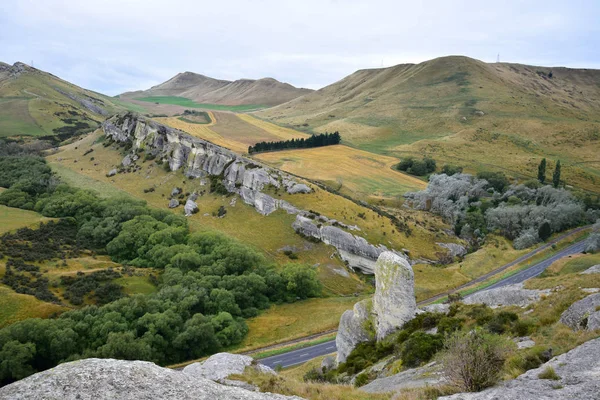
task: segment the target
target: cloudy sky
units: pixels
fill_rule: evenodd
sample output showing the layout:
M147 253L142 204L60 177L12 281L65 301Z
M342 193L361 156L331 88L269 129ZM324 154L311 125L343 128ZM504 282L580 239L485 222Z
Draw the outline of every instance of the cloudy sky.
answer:
M600 68L600 0L541 1L525 0L478 1L324 0L255 0L251 1L231 0L211 1L195 0L108 0L92 1L54 0L0 0L0 61L11 63L22 61L84 87L111 95L130 90L144 89L164 81L179 72L191 71L222 79L271 77L302 87L319 88L342 78L358 69L393 65L407 62L416 63L444 55L465 55L490 62L495 61L498 52L502 61L517 62L537 65Z

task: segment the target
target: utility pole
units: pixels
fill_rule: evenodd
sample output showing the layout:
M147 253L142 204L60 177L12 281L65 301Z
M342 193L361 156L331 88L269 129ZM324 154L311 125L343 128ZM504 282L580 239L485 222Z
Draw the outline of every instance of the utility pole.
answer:
M500 63L500 54L498 53L497 57L497 61L495 62Z

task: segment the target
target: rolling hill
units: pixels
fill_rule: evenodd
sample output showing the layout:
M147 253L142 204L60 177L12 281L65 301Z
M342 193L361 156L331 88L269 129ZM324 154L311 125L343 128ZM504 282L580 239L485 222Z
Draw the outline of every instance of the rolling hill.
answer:
M129 109L144 110L139 107L132 106L110 97L78 87L51 74L32 67L22 63L18 62L13 65L0 63L0 137L16 137L29 136L42 138L56 142L61 141L80 134L93 131L109 115L120 110Z
M200 104L237 106L241 105L270 106L280 104L312 92L308 89L297 88L289 84L280 82L272 78L265 78L257 80L243 79L234 81L220 80L191 72L183 72L163 83L144 91L127 92L119 96L123 99L136 102L136 100L160 97L173 97L187 99Z
M472 172L484 169L499 169L518 177L534 177L537 164L542 157L561 160L565 182L596 191L600 180L600 70L538 67L518 64L500 63L489 64L466 57L452 56L439 58L418 64L403 64L388 68L361 70L327 87L275 107L257 112L256 116L281 125L312 132L339 131L347 145L376 153L399 157L428 155L438 160L439 167L446 163L463 166Z

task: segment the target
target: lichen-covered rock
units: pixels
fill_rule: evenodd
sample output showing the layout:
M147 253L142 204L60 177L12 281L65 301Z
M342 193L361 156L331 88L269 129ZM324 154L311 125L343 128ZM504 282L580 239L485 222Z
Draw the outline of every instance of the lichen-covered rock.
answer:
M586 329L588 328L589 317L597 311L596 308L600 306L600 293L596 293L585 297L585 298L574 303L561 315L560 322L568 326L573 330Z
M133 157L129 154L123 158L122 163L121 161L122 166L127 167L131 165L133 161L132 158Z
M336 363L335 359L331 356L328 356L324 358L321 363L321 370L324 371L328 371L336 367Z
M276 374L274 370L261 364L256 363L253 358L249 356L226 353L218 353L213 355L203 362L197 362L184 367L183 372L191 376L209 379L213 381L220 382L234 374L243 374L246 367L253 367L258 371L264 373Z
M52 369L38 373L4 387L0 388L0 400L7 400L111 400L115 399L126 400L152 399L157 400L171 399L186 400L279 400L300 398L267 393L258 393L235 387L224 386L207 379L171 369L163 368L149 362L106 359L86 359L62 364Z
M343 313L341 317L336 338L337 355L336 360L337 364L345 362L348 356L357 344L372 339L372 335L369 331L369 327L372 326L370 312L372 300L367 299L359 302L354 305L353 310L348 310Z
M591 267L580 273L581 274L593 274L600 273L600 264L599 264Z
M434 386L444 381L440 366L435 361L419 368L413 368L388 377L384 377L376 379L364 386L360 387L360 390L370 393L383 393L396 392L403 389L409 389L430 386Z
M588 317L587 325L587 329L590 330L596 330L600 329L600 311L597 311L593 313Z
M168 207L171 208L175 208L179 206L179 201L176 199L171 199L168 204Z
M550 292L549 290L532 290L523 288L523 283L504 286L475 293L466 297L462 302L466 304L484 304L492 308L496 308L502 306L516 305L517 306L524 307L540 300L541 296Z
M448 313L450 309L450 304L445 303L441 303L439 304L433 304L421 307L421 310L426 312L437 313L448 314Z
M184 209L185 216L190 216L198 212L199 210L197 203L191 199L188 199L185 204Z
M182 190L181 188L176 187L172 189L171 194L172 197L177 196L180 194L181 194Z
M113 169L111 170L107 173L107 177L111 177L116 175L117 173L117 169Z
M527 371L515 379L503 382L497 386L478 393L462 393L440 398L446 400L525 400L531 399L542 400L556 399L575 400L595 400L599 398L600 390L600 339L595 339L587 342L566 353L552 359L538 368ZM556 380L548 379L540 379L539 375L549 367L552 367L560 379Z
M376 315L376 326L377 340L381 340L404 325L408 321L414 317L417 309L414 291L414 273L409 263L397 254L392 252L386 251L381 254L376 262L375 269L376 290L373 299L373 311Z

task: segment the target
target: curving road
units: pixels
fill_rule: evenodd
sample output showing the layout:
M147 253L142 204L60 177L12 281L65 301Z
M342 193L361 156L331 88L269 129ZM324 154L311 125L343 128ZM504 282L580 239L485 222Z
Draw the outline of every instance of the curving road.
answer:
M323 343L297 350L292 351L258 360L262 364L274 368L278 366L284 368L300 364L317 357L333 353L337 350L335 340L331 340ZM585 244L583 239L560 251L551 257L534 265L511 276L499 281L488 287L478 290L482 291L523 282L540 274L554 262L561 258L574 254L581 253ZM520 262L538 253L540 248L518 259ZM421 304L428 303L437 298L432 298L419 303ZM505 269L503 266L494 271L497 273ZM512 262L506 265L511 266L518 262ZM476 283L474 280L468 284Z

